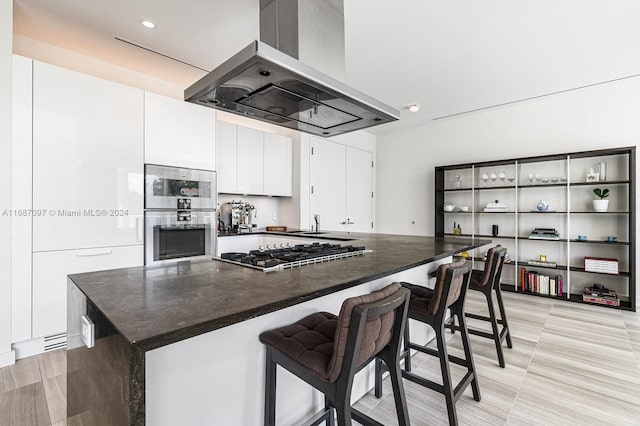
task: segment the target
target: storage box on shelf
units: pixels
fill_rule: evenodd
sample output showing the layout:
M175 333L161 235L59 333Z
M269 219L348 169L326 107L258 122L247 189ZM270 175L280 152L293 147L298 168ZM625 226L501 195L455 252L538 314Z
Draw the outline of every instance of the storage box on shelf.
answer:
M635 147L580 152L477 163L472 163L435 167L435 230L437 235L489 238L509 249L510 263L503 270L503 286L508 290L584 302L589 302L635 310ZM585 258L614 258L618 263L618 274L609 274L585 269ZM598 284L616 294L617 302L596 300L596 296L583 297L584 290ZM596 211L592 205L595 188L608 189L609 206L606 212ZM481 269L483 252L469 253ZM544 256L545 261L540 263L540 256ZM560 292L559 281L563 284Z

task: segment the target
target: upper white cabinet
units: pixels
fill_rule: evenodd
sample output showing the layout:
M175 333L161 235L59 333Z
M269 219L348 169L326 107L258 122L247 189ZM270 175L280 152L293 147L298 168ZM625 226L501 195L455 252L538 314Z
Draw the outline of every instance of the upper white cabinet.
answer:
M148 92L144 92L144 158L146 163L207 170L215 170L215 154L216 112L212 109Z
M35 62L33 77L33 208L45 214L33 217L33 251L41 251L142 244L143 184L143 91L39 62Z
M237 159L238 154L237 141L237 125L219 120L218 125L218 130L216 142L217 152L217 190L221 193L235 193L237 190L237 172L238 168Z
M219 121L216 144L217 148L217 166L218 192L222 193L279 196L292 196L292 139L286 136L268 133L230 123Z
M319 214L320 230L325 230L355 232L373 232L373 154L367 151L320 138L311 137L310 180L311 189L310 194L310 215ZM311 220L312 226L315 221Z
M292 142L291 138L281 135L265 133L264 138L264 193L269 195L278 196L292 196Z
M254 129L238 126L237 135L237 192L244 194L249 194L260 195L264 194L263 176L264 166L264 133Z

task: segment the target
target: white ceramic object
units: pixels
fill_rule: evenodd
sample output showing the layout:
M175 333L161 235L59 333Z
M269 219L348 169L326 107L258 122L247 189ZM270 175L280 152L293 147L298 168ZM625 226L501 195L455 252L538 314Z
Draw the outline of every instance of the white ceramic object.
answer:
M607 212L609 203L609 200L600 199L596 199L592 201L594 211L599 212Z
M443 206L443 210L446 212L452 212L454 210L455 206L454 204L449 203L445 203Z

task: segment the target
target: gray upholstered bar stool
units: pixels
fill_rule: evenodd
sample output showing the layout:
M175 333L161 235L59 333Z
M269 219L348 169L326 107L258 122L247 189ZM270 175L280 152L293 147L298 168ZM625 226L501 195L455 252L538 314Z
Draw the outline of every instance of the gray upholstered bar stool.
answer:
M487 252L484 270L472 270L469 286L469 289L482 292L485 297L487 302L489 317L468 312L465 313L466 317L478 320L489 322L492 328L492 333L468 327L468 332L472 334L491 339L494 341L500 367L505 368L505 363L502 345L505 339L509 348L513 347L500 287L501 275L505 258L507 249L498 244ZM492 293L495 292L499 310L500 318L496 317L496 310L493 302ZM447 325L453 330L459 330L452 318L451 322Z
M462 259L453 263L443 264L438 267L435 286L433 290L425 287L407 283L401 283L403 287L411 290L408 318L425 323L433 328L436 336L437 350L411 342L408 324L405 328L404 343L404 351L401 356L405 362L401 377L436 391L444 395L450 425L458 425L455 403L470 384L475 401L480 401L481 396L464 316L464 302L471 272L471 264ZM443 385L412 373L410 350L414 349L439 358ZM459 319L461 335L465 358L464 359L448 354L445 338L445 321L447 309ZM450 370L450 362L466 367L466 373L457 385L453 383ZM383 367L381 363L376 362L376 373L375 396L380 397L382 393L382 373Z
M345 300L338 316L325 312L314 313L293 324L261 333L259 339L266 347L265 413L264 424L271 426L275 424L276 384L276 366L281 366L325 394L325 409L310 422L315 426L325 421L327 425L334 425L334 408L337 412L338 426L351 425L351 418L365 425L382 425L351 406L350 399L354 375L374 359L383 361L390 369L399 425L410 425L399 366L400 343L404 330L409 302L409 291L394 283L378 291Z

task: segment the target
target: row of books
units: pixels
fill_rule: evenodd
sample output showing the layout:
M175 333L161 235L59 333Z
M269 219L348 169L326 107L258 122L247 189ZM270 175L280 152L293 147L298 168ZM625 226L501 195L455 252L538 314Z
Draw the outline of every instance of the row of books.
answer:
M520 290L523 292L529 292L553 296L563 296L564 280L562 275L553 275L551 276L540 273L536 271L528 270L525 268L521 268L520 273L520 284L521 282Z

